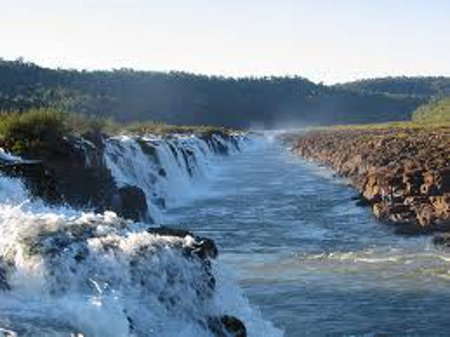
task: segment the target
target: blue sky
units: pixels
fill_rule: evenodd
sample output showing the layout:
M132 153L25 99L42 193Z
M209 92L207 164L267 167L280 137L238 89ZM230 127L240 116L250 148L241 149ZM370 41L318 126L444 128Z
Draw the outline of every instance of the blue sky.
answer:
M127 67L149 70L180 70L208 74L220 74L232 76L297 74L318 82L334 83L361 78L402 75L450 75L450 0L232 0L0 0L0 57L11 60L20 56L46 66L92 69L103 69Z

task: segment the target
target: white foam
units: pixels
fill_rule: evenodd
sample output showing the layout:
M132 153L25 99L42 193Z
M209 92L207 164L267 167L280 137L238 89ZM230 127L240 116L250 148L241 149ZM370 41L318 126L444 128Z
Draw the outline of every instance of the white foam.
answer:
M82 212L66 207L50 207L38 200L31 200L21 180L0 176L0 263L7 263L9 291L0 291L0 328L23 331L26 336L60 336L78 333L92 337L145 337L150 336L169 337L213 337L207 326L207 316L235 315L246 323L249 337L282 336L281 332L263 320L257 309L252 308L236 283L218 262L214 262L212 270L216 280L216 291L211 292L205 273L205 267L198 260L186 258L182 247L190 247L195 239L189 236L181 238L150 234L145 229L146 225L123 220L110 211L100 214ZM121 137L107 143L107 154L105 158L117 181L123 184L136 184L144 189L148 198L152 198L154 189L170 202L175 202L178 192L182 195L194 182L207 177L209 161L214 152L206 143L194 137L181 137L163 141L147 137L144 142L159 142L157 148L159 165L149 159L134 138ZM195 162L181 160L181 152L187 149L194 151ZM166 175L155 183L150 177L161 168L166 169ZM171 143L175 150L169 148Z
M220 148L226 149L229 154L237 153L244 144L245 137L238 135L233 136L234 141L227 140L217 135L212 135L208 141L194 135L176 135L164 138L148 135L141 137L122 136L112 138L106 141L105 162L111 171L117 183L122 186L127 185L137 186L143 190L146 195L151 215L159 223L162 219L161 210L165 207L175 207L187 199L195 198L202 190L202 186L210 174L214 171L212 162L221 160L214 149Z

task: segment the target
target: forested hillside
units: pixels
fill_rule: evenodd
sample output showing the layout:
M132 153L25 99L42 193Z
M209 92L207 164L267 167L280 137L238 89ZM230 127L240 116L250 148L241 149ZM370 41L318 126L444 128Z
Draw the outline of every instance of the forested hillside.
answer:
M397 95L350 90L344 86L329 87L311 82L303 78L292 77L240 78L211 77L177 72L164 73L136 71L129 69L106 71L53 70L20 61L0 61L0 110L7 111L25 110L34 107L55 107L74 112L109 117L121 122L153 120L175 124L201 124L220 125L232 127L247 127L255 124L267 127L280 126L297 126L307 124L323 124L378 122L410 119L412 112L420 105L428 101L429 93L417 95Z
M362 93L376 93L415 97L423 98L428 100L432 97L442 97L450 95L450 77L386 77L388 78L370 79L352 82L336 85L335 87L340 89Z

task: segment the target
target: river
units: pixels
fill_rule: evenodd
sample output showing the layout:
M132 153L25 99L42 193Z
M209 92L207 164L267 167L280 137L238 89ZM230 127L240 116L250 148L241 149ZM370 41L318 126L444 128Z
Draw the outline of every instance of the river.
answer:
M260 309L264 318L270 320L289 337L298 336L448 336L450 324L447 308L450 298L450 254L433 246L429 237L402 237L394 234L392 228L376 221L367 208L357 207L352 199L357 193L342 180L334 178L328 170L291 156L285 148L273 141L265 141L229 159L220 160L212 169L203 192L176 207L169 209L164 215L165 222L191 230L214 239L221 253L220 260L233 274L254 306Z

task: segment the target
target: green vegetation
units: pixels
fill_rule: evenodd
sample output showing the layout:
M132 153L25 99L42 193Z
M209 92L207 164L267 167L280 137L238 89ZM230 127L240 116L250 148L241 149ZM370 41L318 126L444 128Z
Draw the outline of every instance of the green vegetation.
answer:
M148 134L160 135L162 136L170 134L192 134L209 135L215 133L229 134L234 131L233 129L221 127L207 126L199 125L201 126L171 125L163 123L134 123L124 127L122 132L127 132L133 134L143 135Z
M429 103L418 108L413 114L413 120L419 122L425 123L429 123L450 122L450 96L441 100L435 100Z
M366 124L344 125L338 125L320 129L327 130L325 129L334 130L388 130L390 129L394 131L404 129L422 129L445 128L450 128L450 122L440 121L430 122L402 121L404 122L394 122L380 123Z
M424 99L428 101L431 97L444 97L450 94L450 77L385 77L387 78L369 79L361 80L337 85L334 87L346 90L361 93L381 94L399 97L415 97Z
M42 108L40 109L32 109L22 112L6 112L0 113L0 145L5 147L16 153L33 152L37 150L55 149L64 136L73 135L80 135L99 134L114 135L122 133L143 135L144 134L151 134L164 136L175 133L186 134L197 134L206 135L214 133L230 134L234 130L220 127L202 126L189 126L171 125L160 123L147 123L118 124L109 119L94 116L92 117L78 114L63 112L59 110L51 108Z
M66 116L61 112L55 110L41 109L34 109L24 113L4 113L0 115L0 139L8 148L17 153L21 153L29 149L46 147L62 138L68 131L66 120Z
M428 94L424 96L401 96L388 93L355 91L335 86L331 87L313 83L301 77L229 78L213 76L203 76L177 72L168 73L135 71L128 69L101 71L52 70L21 61L4 61L0 60L0 111L25 111L31 108L54 108L90 116L98 116L102 118L111 118L121 123L144 122L149 121L180 125L211 125L238 128L246 128L255 124L260 126L275 127L288 124L294 126L378 122L410 119L413 111L420 105L428 101Z

